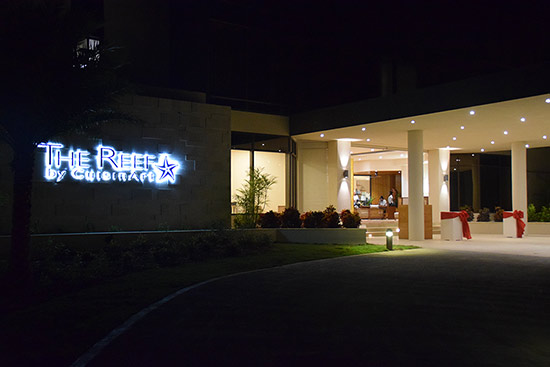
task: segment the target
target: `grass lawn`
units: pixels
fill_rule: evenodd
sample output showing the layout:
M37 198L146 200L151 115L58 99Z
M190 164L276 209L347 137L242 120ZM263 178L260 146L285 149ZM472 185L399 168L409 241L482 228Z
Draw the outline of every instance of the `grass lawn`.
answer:
M376 245L323 245L301 244L275 244L272 249L261 254L207 261L166 268L157 268L130 274L114 279L106 283L25 307L15 312L2 313L0 317L0 343L2 356L7 358L1 365L67 365L71 363L95 343L134 314L150 304L186 286L224 275L305 261L385 251L385 247ZM415 248L414 246L393 246L397 250Z

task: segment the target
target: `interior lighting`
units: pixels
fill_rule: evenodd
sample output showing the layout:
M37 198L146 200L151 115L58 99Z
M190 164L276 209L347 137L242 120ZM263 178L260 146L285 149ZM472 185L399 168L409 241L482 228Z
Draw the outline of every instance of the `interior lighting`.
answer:
M411 124L415 124L415 120L411 120L410 122Z
M476 155L472 153L471 156L474 157Z
M527 120L523 117L521 117L520 120L521 122L525 122Z
M475 111L474 110L470 110L469 113L471 115L475 115Z
M547 135L543 135L542 138L546 140L547 139Z
M379 155L379 159L382 159L384 157L380 156Z
M364 127L360 130L365 131L367 129Z
M494 139L493 141L492 139L491 144L495 144Z
M323 133L321 133L320 136L322 138L326 135Z
M531 146L529 144L525 144L525 148L529 148Z
M375 151L375 149L373 148L371 148L371 152Z
M506 129L504 132L504 135L508 135L508 131Z
M367 138L366 141L369 142L372 140L369 138Z
M463 126L460 126L460 129L463 130L465 129L465 126L461 125Z
M548 98L544 101L548 104L550 104L550 98Z
M404 157L404 154L402 153L401 152L400 157ZM543 138L545 138L544 136Z
M481 152L484 152L486 150L483 148L481 148Z
M457 140L457 137L455 136L451 139L455 141Z
M449 144L447 147L446 145L446 149L450 149L450 148Z

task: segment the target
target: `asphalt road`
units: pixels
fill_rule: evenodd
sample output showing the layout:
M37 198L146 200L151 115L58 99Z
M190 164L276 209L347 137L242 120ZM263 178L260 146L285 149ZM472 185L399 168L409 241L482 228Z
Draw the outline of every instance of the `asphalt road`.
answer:
M215 365L294 366L324 365L369 366L550 366L550 258L428 249L366 255L297 264L240 275L216 281L194 289L178 297L150 314L110 344L89 364L93 366L147 365L210 366Z

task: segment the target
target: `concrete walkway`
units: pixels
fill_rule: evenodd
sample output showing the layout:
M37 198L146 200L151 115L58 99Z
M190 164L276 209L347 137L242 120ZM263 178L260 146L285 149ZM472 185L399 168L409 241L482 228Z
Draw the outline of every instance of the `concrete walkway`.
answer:
M194 289L176 298L138 323L108 346L90 365L99 366L140 365L242 366L342 365L381 366L549 366L550 360L550 256L516 256L474 251L449 251L430 248L333 259L291 265L222 279Z
M550 236L528 236L524 238L506 238L501 235L473 234L471 240L451 241L441 240L440 235L436 234L432 240L419 241L411 241L394 238L394 244L411 245L415 245L425 248L458 251L466 251L528 256L550 257ZM368 239L368 243L379 244L385 244L386 237L373 237Z

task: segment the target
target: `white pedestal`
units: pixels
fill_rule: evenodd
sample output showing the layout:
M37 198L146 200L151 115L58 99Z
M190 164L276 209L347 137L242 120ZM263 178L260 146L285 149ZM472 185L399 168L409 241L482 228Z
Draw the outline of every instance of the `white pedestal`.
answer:
M444 240L461 241L463 236L462 223L459 217L449 219L441 219L441 239Z
M506 237L516 238L517 236L517 226L516 219L513 217L503 218L503 235Z

